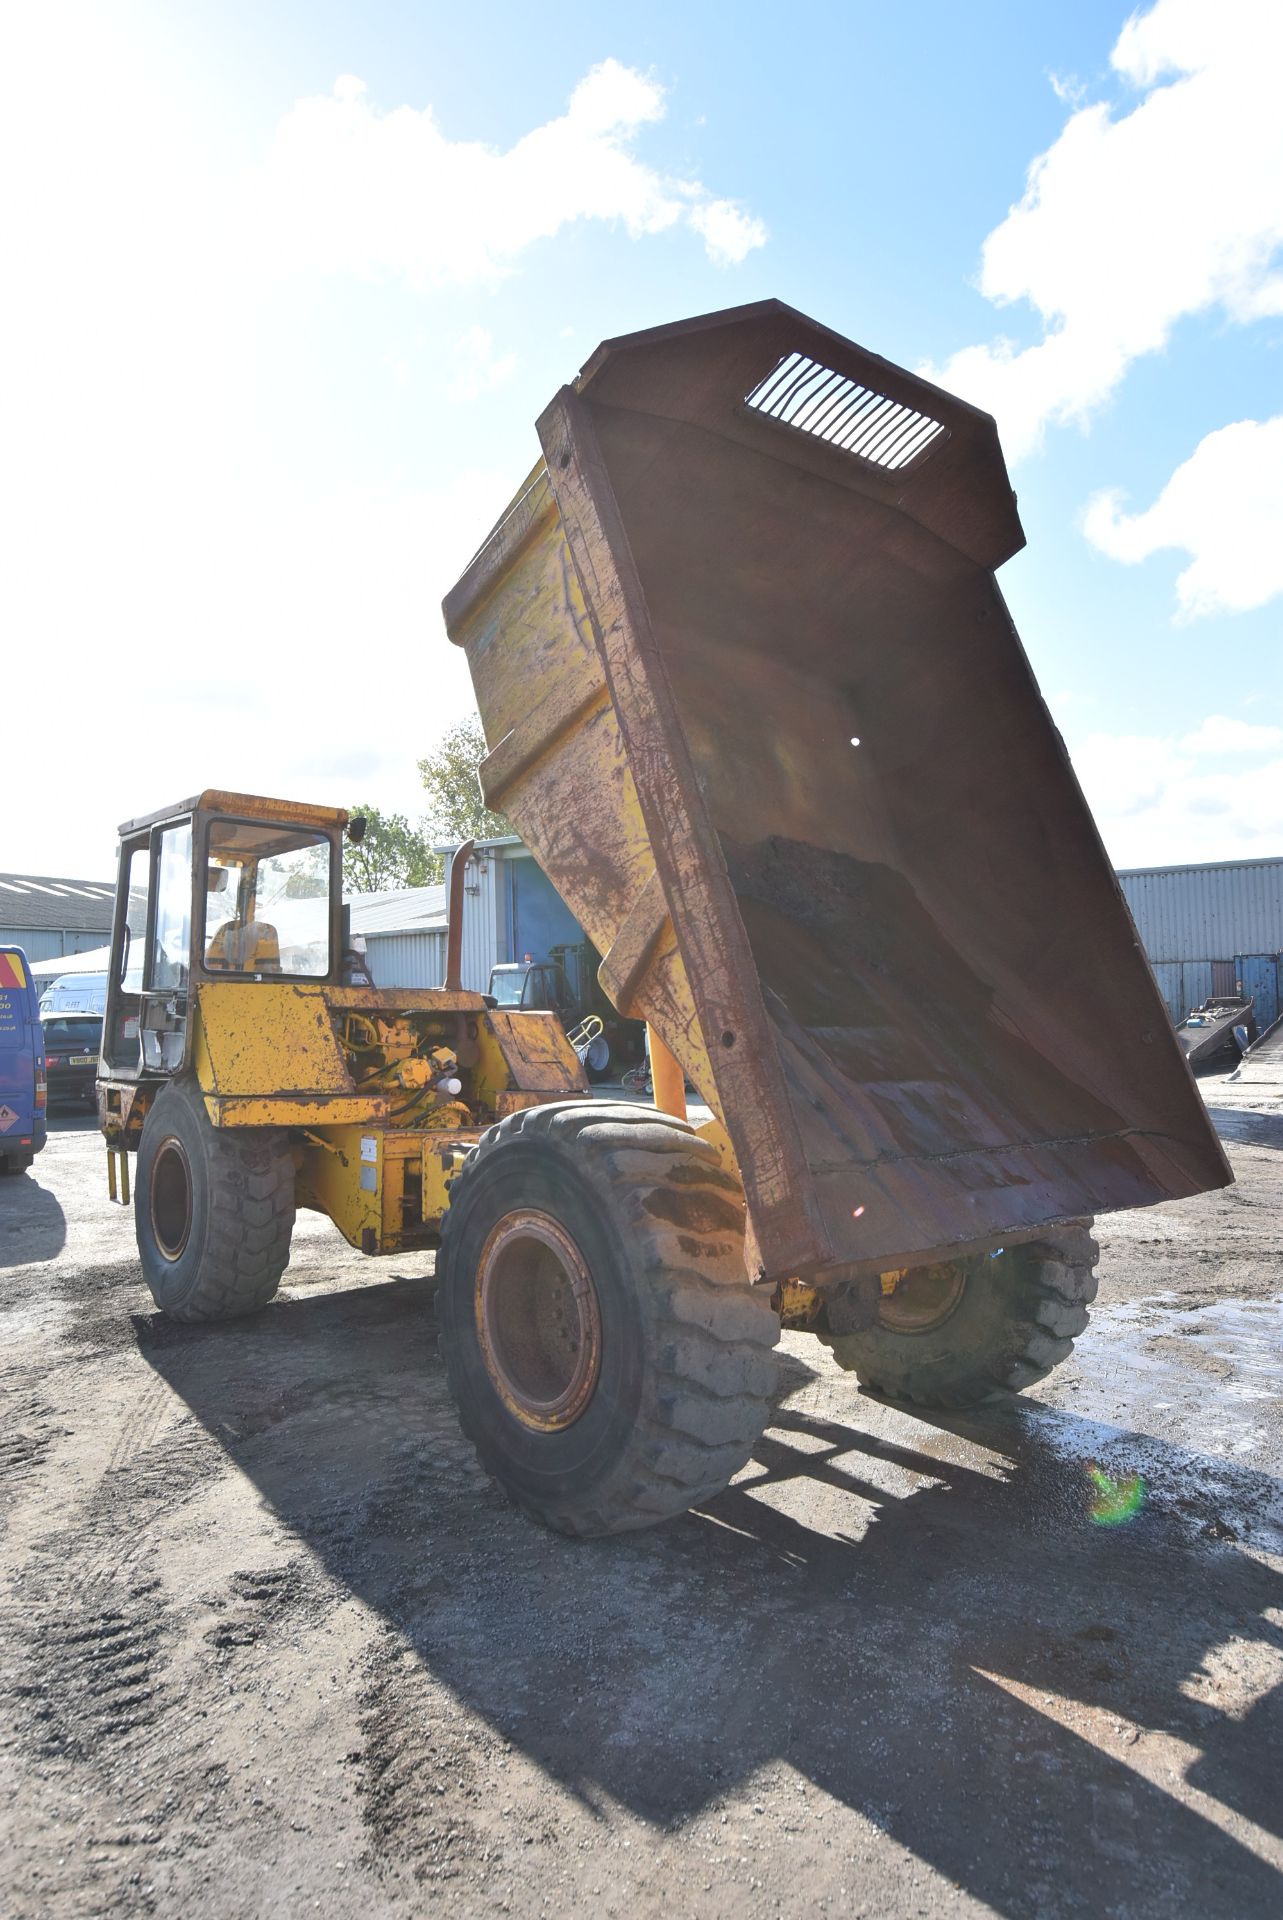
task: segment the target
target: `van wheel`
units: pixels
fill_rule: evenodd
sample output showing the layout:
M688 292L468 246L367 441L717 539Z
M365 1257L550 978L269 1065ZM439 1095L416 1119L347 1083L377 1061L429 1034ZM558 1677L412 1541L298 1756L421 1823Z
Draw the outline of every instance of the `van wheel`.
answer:
M231 1318L256 1311L273 1299L288 1261L294 1216L294 1164L282 1129L215 1129L197 1087L189 1081L165 1086L146 1115L138 1150L135 1187L136 1234L144 1275L156 1305L170 1318L186 1322Z
M1084 1330L1097 1288L1097 1245L1086 1221L1050 1228L1039 1241L906 1272L882 1299L877 1326L854 1333L819 1336L842 1368L855 1372L862 1387L885 1398L941 1409L964 1409L1023 1390L1045 1377L1072 1352L1074 1338Z
M30 1152L24 1152L19 1154L9 1155L0 1160L0 1173L16 1175L22 1174L29 1170L34 1163L34 1154Z
M656 1524L721 1491L748 1459L768 1420L776 1377L777 1318L744 1269L744 1200L738 1183L688 1125L645 1107L599 1102L547 1104L515 1113L485 1133L454 1184L441 1232L437 1313L447 1374L463 1427L485 1468L527 1514L568 1535L607 1535Z

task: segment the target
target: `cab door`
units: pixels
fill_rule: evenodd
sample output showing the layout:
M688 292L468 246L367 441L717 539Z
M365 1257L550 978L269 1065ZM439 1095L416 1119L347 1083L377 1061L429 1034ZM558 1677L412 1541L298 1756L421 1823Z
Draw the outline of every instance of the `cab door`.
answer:
M192 821L190 817L152 829L150 906L139 1020L143 1072L170 1074L180 1071L186 1059L192 932L193 867L192 856Z
M109 1076L130 1079L145 1075L177 1073L185 1062L190 972L192 881L192 821L189 817L141 832L122 844L102 1052Z

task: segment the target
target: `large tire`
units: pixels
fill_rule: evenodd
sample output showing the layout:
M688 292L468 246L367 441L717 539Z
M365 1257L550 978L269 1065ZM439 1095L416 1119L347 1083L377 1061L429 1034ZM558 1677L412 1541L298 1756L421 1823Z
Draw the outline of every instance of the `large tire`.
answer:
M607 1535L656 1524L721 1491L745 1463L767 1422L777 1375L772 1351L780 1329L767 1299L748 1284L743 1251L744 1213L740 1186L689 1125L653 1110L618 1102L548 1104L513 1114L484 1134L453 1186L438 1257L437 1311L447 1375L463 1426L483 1465L522 1510L560 1532L579 1537Z
M24 1150L23 1152L0 1156L0 1173L15 1175L22 1174L29 1170L34 1163L34 1153Z
M1084 1330L1097 1287L1094 1265L1099 1250L1086 1221L1049 1229L1040 1240L918 1272L934 1278L924 1284L911 1273L898 1313L894 1305L899 1289L890 1296L875 1327L850 1334L819 1336L843 1368L856 1372L862 1386L886 1398L941 1409L969 1408L1030 1387L1071 1354L1074 1338ZM914 1288L920 1288L922 1328L912 1331ZM938 1306L934 1316L929 1309L933 1285Z
M137 1239L144 1275L157 1307L172 1319L190 1322L234 1318L263 1308L275 1294L288 1261L294 1217L294 1164L282 1129L216 1129L210 1122L199 1090L189 1081L164 1086L147 1114L140 1139L135 1180L135 1212Z

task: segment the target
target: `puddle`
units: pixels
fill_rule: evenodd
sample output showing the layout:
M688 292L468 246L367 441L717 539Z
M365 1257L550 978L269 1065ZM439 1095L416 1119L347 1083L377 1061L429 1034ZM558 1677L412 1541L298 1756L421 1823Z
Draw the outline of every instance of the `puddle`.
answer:
M1273 1551L1283 1550L1283 1484L1279 1479L1278 1421L1267 1404L1283 1400L1283 1298L1251 1301L1220 1300L1198 1308L1178 1307L1172 1295L1158 1295L1098 1310L1077 1347L1080 1375L1072 1412L1030 1405L1024 1415L1026 1428L1062 1457L1094 1462L1111 1474L1142 1473L1161 1504L1192 1517L1200 1532L1236 1539ZM1153 1429L1136 1432L1138 1421Z

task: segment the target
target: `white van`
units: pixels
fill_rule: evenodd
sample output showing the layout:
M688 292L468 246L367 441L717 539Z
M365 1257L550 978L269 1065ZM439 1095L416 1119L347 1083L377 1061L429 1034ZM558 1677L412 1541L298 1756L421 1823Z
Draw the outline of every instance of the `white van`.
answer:
M68 973L57 976L41 995L39 1005L41 1017L74 1013L104 1014L106 1002L107 972Z

